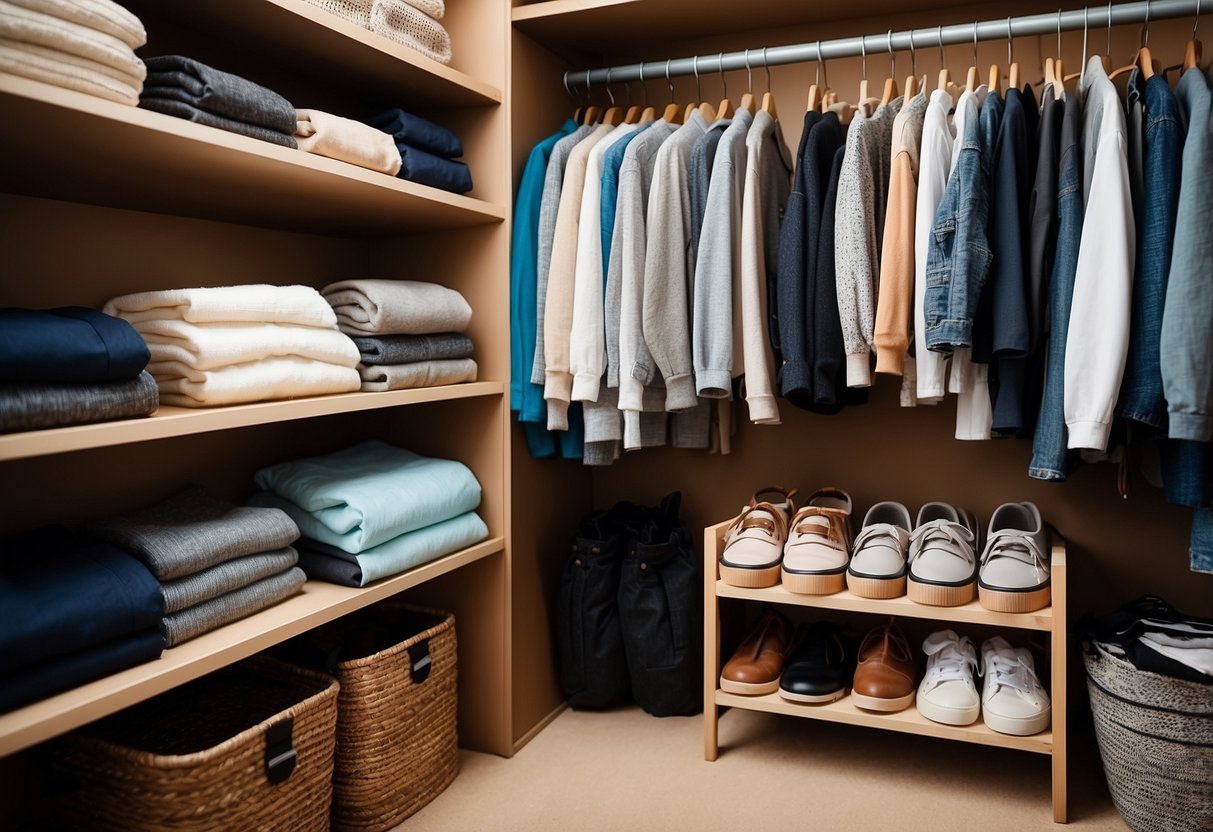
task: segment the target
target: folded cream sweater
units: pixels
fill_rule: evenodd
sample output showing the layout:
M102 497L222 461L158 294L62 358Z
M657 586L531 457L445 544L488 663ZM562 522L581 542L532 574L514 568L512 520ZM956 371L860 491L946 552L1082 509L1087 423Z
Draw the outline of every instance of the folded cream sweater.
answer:
M14 5L80 25L116 38L134 50L146 44L146 30L139 18L123 7L111 0L9 0Z
M146 75L143 62L137 57L128 43L106 32L9 2L0 0L0 37L57 50L89 59L114 68L127 75L141 79Z
M312 109L296 109L297 126L294 134L300 149L313 154L324 156L394 176L400 169L402 161L392 136L380 130L360 122Z
M162 404L192 407L216 406L358 391L361 383L357 369L294 357L281 357L231 366L209 371L199 371L178 362L154 362L147 367L160 388L160 400Z
M337 321L332 309L314 288L300 285L278 286L261 284L206 288L178 289L127 294L110 300L102 309L107 314L122 317L133 324L155 319L177 319L195 323L218 323L241 322L291 324L302 326L334 328Z
M293 356L351 368L357 366L361 354L349 337L335 329L277 324L241 323L211 323L195 324L178 320L150 320L133 324L147 344L154 363L175 362L203 371L272 358Z
M46 47L0 37L0 70L22 77L132 106L137 106L142 85L142 79L133 75L123 75L121 71L93 60Z

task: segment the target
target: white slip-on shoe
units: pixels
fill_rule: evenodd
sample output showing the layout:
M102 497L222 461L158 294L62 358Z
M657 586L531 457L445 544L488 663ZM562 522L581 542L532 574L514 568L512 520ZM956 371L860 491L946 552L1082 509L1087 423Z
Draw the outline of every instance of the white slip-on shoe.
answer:
M917 709L924 717L938 723L960 726L973 724L980 715L981 701L974 679L977 663L976 649L968 637L959 637L952 629L931 633L923 642L923 649L927 657L926 673L917 690Z
M908 509L902 503L886 501L873 505L865 516L861 530L856 538L846 576L848 589L857 596L873 599L887 599L902 596L906 590L906 561L912 522Z
M787 520L783 509L767 502L757 502L746 507L726 532L725 544L719 564L720 579L725 583L737 587L760 588L773 586L779 582L780 568L787 531Z
M1049 605L1051 598L1048 538L1037 506L1031 502L1003 503L991 517L985 548L980 558L979 581L980 604L985 608L999 612L1020 613L1032 612Z
M977 524L970 511L957 509L944 502L928 502L919 511L916 526L910 537L907 573L907 587L909 599L921 604L936 606L958 606L971 602L977 594Z
M985 641L982 646L982 671L984 682L981 699L984 723L992 730L1000 733L1019 736L1027 736L1039 733L1049 726L1051 715L1050 697L1036 675L1033 658L1026 648L1014 648L1001 637L995 636Z
M849 495L840 489L826 488L815 492L804 507L799 510L793 518L787 535L781 572L782 583L789 592L801 594L824 595L839 592L846 587L846 574L852 537L851 522L852 503Z

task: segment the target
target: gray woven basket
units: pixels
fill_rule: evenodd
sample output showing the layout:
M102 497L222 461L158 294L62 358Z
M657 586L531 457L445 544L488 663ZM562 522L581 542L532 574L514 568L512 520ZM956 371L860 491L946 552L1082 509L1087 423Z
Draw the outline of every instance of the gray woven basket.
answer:
M1136 832L1208 832L1213 829L1213 687L1140 670L1095 644L1087 644L1084 650L1089 692L1099 747L1111 796L1126 822Z

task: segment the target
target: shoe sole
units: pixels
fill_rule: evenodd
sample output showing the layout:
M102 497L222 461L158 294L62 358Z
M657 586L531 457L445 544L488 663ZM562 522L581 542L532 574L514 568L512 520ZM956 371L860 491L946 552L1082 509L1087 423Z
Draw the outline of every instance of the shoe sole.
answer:
M907 593L910 599L917 603L930 606L951 607L964 605L974 600L977 595L977 581L958 586L947 586L917 582L910 578L907 582Z
M845 694L845 689L841 689L830 694L818 695L798 694L779 688L779 694L781 698L791 701L810 704L827 704L841 699Z
M986 726L998 733L1016 736L1029 736L1040 733L1049 727L1051 715L1050 709L1041 714L1030 718L1018 717L1003 717L986 710L983 720Z
M719 681L721 691L741 695L753 696L769 694L779 689L779 678L766 683L747 683L730 680L721 677Z
M1039 610L1049 605L1051 600L1051 588L1047 586L1034 590L1026 591L1013 591L995 590L979 586L979 596L981 606L992 611L1011 613L1026 613Z
M927 719L937 723L958 726L965 726L975 723L980 715L980 703L968 708L957 708L937 705L927 700L919 698L917 704L917 709L920 714Z
M778 563L773 566L755 568L730 566L720 562L719 567L720 579L728 585L746 588L766 588L774 586L779 583L781 567Z
M870 599L890 599L902 596L906 593L906 576L904 575L894 578L881 578L861 577L849 572L845 574L847 587L851 593L857 596Z
M788 591L796 594L817 595L828 595L837 593L846 588L846 572L841 572L830 574L813 574L793 573L782 569L782 583Z
M868 696L852 691L851 698L852 703L858 708L865 710L891 713L907 709L915 702L916 690L904 696L895 698L883 698Z

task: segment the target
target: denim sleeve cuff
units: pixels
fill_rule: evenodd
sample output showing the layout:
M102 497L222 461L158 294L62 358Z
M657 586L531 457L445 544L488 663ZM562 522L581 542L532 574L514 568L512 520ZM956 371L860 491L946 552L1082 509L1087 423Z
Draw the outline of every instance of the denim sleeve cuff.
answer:
M1205 442L1213 441L1213 417L1207 414L1195 413L1187 413L1171 411L1169 415L1168 435L1170 439L1178 439Z
M695 376L698 395L706 398L721 399L728 398L731 391L731 373L725 369L705 369L696 371Z
M872 383L870 352L865 350L861 353L851 354L847 356L846 374L848 387L854 388L863 387L870 387Z
M1110 423L1098 421L1067 421L1068 435L1068 449L1090 449L1102 451L1106 449L1111 427Z
M666 410L670 412L677 412L692 409L698 405L698 399L696 395L693 375L689 373L681 375L674 375L666 379Z
M580 401L597 402L599 395L601 376L588 373L579 373L573 378L572 395L572 401Z
M925 335L926 342L928 349L936 352L949 353L958 348L972 346L972 321L958 320L943 320L932 326L928 326Z

